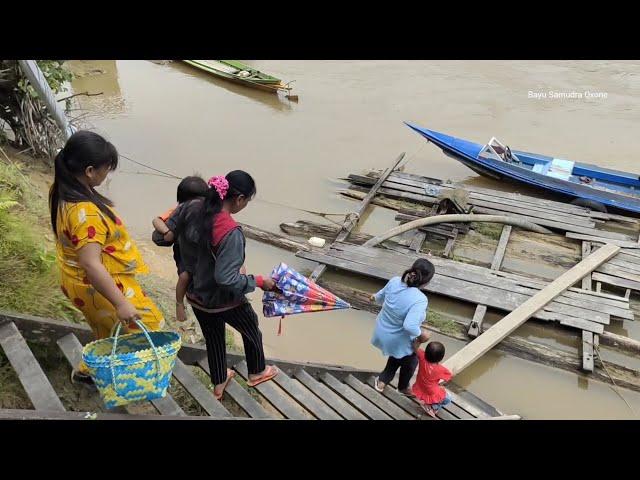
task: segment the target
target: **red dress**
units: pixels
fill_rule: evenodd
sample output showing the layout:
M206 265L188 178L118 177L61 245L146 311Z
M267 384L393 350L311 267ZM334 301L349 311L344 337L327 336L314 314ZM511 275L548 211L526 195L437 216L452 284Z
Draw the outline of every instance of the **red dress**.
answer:
M413 394L420 400L428 404L436 404L442 402L446 396L446 390L437 383L441 380L449 381L452 377L452 373L445 367L439 364L434 364L427 361L424 351L419 349L417 352L418 360L418 373L416 381L412 388Z

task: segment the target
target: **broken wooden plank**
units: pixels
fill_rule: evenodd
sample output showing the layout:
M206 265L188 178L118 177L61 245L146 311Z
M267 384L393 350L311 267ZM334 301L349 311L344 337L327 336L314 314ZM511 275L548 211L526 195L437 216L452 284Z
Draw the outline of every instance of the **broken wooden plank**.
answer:
M409 249L413 250L415 252L420 252L421 249L424 242L426 238L426 234L424 232L418 231L416 232L415 232L414 236L409 246Z
M507 245L512 229L511 225L504 225L500 237L490 268L492 270L499 270L501 266L505 253ZM468 335L473 338L474 338L481 334L482 330L482 325L487 309L486 305L478 304L468 329Z
M640 282L638 282L615 276L598 272L598 271L592 273L592 279L599 283L604 283L618 287L633 290L640 291Z
M632 241L606 237L600 233L603 231L599 231L593 234L568 231L565 235L568 238L590 241L590 242L604 244L608 243L616 245L626 249L640 249L640 244Z
M592 332L582 331L582 367L584 371L592 372L594 368L594 335Z
M485 333L457 352L443 364L455 375L462 371L480 357L546 305L554 298L617 253L621 248L611 244L607 244L549 284L543 289L486 331Z
M453 237L448 239L444 250L443 255L446 258L450 258L450 257L452 253L454 244L458 234L458 230L459 229L455 228L452 231Z
M372 200L377 193L378 189L393 171L397 167L404 157L406 153L402 152L391 166L382 173L379 179L361 202L359 207L355 215L351 215L346 218L340 232L335 240L338 241L343 241L347 239L350 233L366 210ZM326 269L326 265L319 264L321 265L316 266L311 275L311 280L316 281L323 273Z
M582 259L586 258L591 252L591 243L588 241L582 241ZM592 290L592 283L591 274L587 274L582 280L582 288L586 290Z
M65 408L29 347L14 323L8 322L0 325L0 345L16 373L35 410L43 410L64 412Z

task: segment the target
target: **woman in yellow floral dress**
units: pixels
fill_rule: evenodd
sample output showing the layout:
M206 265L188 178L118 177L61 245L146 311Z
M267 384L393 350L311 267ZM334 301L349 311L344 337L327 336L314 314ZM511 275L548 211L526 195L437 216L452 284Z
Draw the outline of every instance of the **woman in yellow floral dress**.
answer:
M138 328L134 320L139 319L151 330L156 330L164 326L164 319L157 307L144 293L135 278L135 274L147 273L148 269L122 221L117 215L110 200L98 193L95 188L103 182L109 172L117 169L118 153L114 146L98 134L88 131L78 131L71 136L64 147L55 157L55 177L49 196L52 227L56 237L57 258L61 272L62 291L84 315L93 332L96 339L108 337L117 321L121 321L130 330ZM73 381L91 382L85 365L81 364L72 373Z

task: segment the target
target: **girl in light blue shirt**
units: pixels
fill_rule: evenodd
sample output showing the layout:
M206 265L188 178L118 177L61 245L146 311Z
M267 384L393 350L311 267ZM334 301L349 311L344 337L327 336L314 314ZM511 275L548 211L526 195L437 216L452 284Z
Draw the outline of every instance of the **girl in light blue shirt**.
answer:
M377 317L375 329L371 343L382 351L384 356L388 356L388 360L385 368L375 380L375 389L382 393L385 387L394 377L398 369L400 369L398 391L405 395L411 396L409 384L417 366L417 358L413 346L415 341L426 342L429 337L427 332L421 330L421 325L426 318L426 311L429 303L426 295L421 289L427 285L435 273L435 269L432 263L426 259L422 258L415 261L412 267L399 276L391 278L384 288L370 298L382 307Z

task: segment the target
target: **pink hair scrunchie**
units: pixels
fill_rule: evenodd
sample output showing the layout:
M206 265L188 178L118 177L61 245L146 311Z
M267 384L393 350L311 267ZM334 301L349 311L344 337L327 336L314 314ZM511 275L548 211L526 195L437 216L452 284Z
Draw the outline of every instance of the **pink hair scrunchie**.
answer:
M215 188L222 201L225 198L229 188L229 184L227 180L224 176L213 176L207 182L209 187Z

